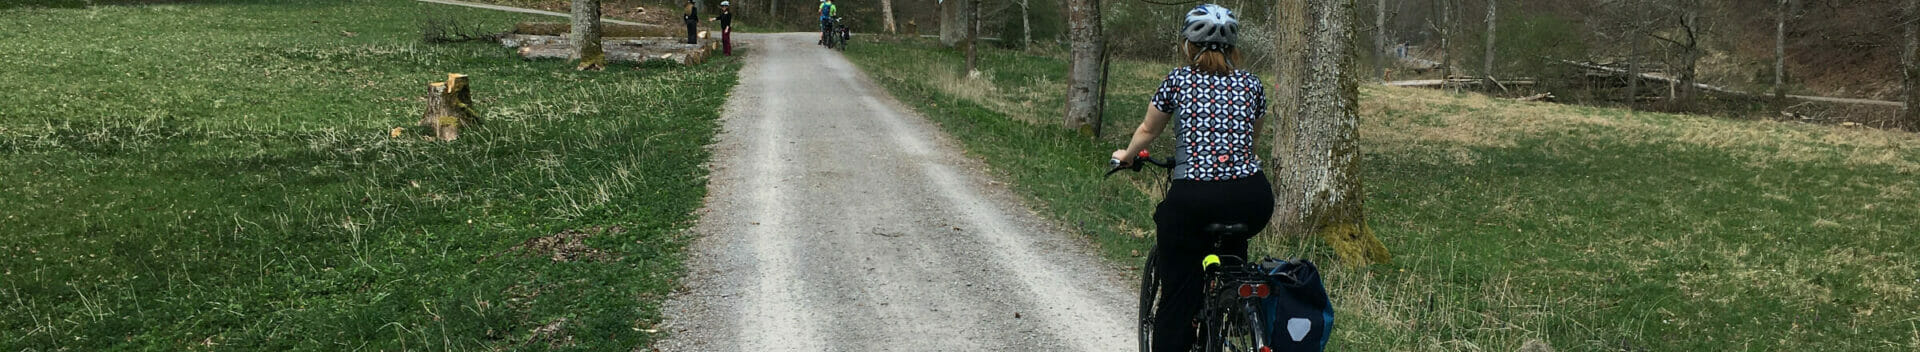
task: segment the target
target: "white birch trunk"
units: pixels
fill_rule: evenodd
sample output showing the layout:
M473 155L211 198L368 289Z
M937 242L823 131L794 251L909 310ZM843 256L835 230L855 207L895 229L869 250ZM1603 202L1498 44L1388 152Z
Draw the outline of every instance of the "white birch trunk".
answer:
M889 34L897 34L897 27L892 5L892 0L881 0L883 16L883 27Z
M1031 46L1032 41L1031 21L1030 6L1030 0L1020 0L1019 5L1021 7L1022 15L1022 31L1023 35L1022 40L1022 46L1023 48Z
M1097 135L1103 110L1100 97L1103 93L1102 71L1105 64L1105 44L1101 26L1100 0L1067 0L1069 13L1070 61L1068 80L1068 90L1063 125L1090 137Z

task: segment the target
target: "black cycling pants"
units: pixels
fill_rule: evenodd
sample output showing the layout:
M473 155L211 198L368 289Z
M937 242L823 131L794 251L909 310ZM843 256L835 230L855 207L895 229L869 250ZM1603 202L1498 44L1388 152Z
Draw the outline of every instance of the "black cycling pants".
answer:
M1202 306L1203 289L1201 260L1208 254L1247 256L1249 238L1266 227L1274 209L1274 196L1263 172L1251 176L1227 181L1207 181L1175 180L1154 215L1157 231L1157 258L1155 270L1162 283L1161 297L1154 323L1152 350L1187 352L1197 337L1192 318ZM1244 224L1249 231L1240 237L1223 239L1217 252L1213 247L1216 237L1204 230L1211 224L1236 224Z

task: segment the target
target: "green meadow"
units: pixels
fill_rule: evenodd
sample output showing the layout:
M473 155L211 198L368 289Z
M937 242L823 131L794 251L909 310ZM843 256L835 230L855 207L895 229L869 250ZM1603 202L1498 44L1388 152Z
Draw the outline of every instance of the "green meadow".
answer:
M603 72L576 72L564 61L527 61L491 43L423 44L420 26L431 19L502 30L531 16L405 1L281 1L206 1L59 9L16 7L0 10L0 93L0 228L7 240L0 244L0 347L9 350L459 350L628 349L654 339L660 304L680 273L684 231L705 193L705 168L719 113L740 63L724 59L698 66L614 66ZM425 85L455 72L471 75L475 105L486 124L467 128L456 142L430 142L415 125L424 110Z

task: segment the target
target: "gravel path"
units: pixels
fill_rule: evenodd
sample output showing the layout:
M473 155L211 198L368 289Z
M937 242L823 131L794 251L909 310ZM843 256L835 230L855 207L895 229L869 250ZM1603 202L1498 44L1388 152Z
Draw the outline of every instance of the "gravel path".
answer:
M654 347L664 351L926 351L934 350L1103 351L1135 349L1134 287L1122 270L1097 258L1082 240L1053 229L961 152L938 128L897 103L837 53L815 45L816 33L736 36L755 45L724 113L725 127L715 151L709 197L695 231L701 235L691 250L687 285L666 303L667 322L659 328L669 336Z

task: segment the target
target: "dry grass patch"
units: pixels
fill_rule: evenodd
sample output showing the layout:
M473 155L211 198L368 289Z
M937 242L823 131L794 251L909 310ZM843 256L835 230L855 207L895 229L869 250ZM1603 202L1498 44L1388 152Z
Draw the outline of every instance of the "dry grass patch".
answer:
M1678 142L1688 146L1709 148L1748 158L1758 164L1781 162L1833 162L1851 166L1883 166L1906 172L1920 171L1920 136L1899 131L1770 121L1734 121L1711 117L1633 112L1564 105L1509 101L1478 95L1458 95L1436 90L1367 86L1362 106L1366 145L1378 151L1430 151L1434 148L1512 147L1520 140L1600 128L1607 140L1639 145ZM1447 149L1454 159L1471 161L1460 149Z

